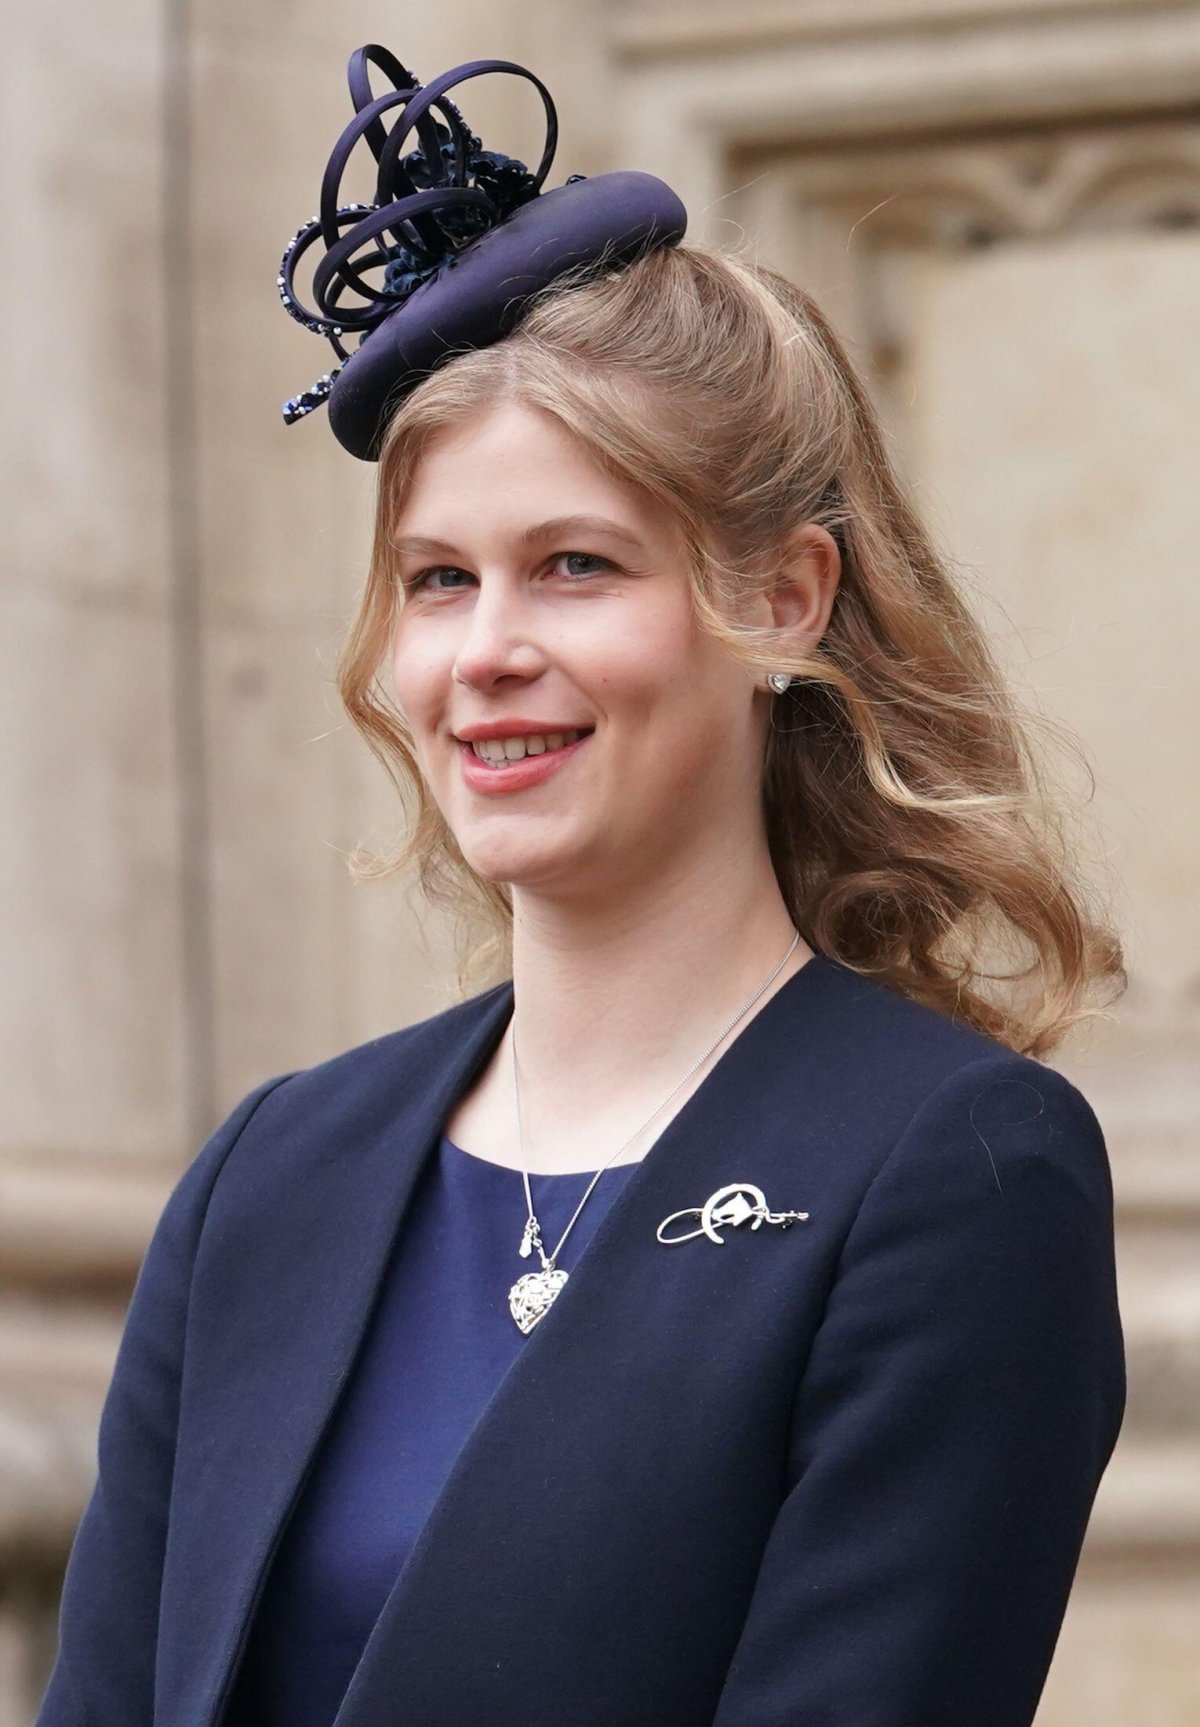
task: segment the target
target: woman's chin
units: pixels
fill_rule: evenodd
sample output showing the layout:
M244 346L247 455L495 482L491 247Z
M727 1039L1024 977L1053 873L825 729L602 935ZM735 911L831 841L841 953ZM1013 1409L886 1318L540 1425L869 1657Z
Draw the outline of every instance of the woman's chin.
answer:
M500 843L497 835L490 843L481 838L476 842L470 834L457 836L460 849L469 866L478 877L493 883L527 887L552 887L555 881L578 882L583 862L579 845L560 838L556 843Z

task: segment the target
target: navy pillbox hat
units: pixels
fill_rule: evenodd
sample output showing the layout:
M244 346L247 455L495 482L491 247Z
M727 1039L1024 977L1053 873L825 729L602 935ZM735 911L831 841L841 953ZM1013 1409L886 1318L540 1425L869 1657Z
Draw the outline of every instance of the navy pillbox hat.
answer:
M336 144L323 178L319 216L296 233L282 260L277 284L285 307L299 323L330 340L339 364L283 408L284 420L293 424L327 401L331 427L342 446L364 460L377 460L388 421L413 389L454 354L493 344L514 328L537 295L570 272L600 273L624 267L650 250L678 243L686 229L686 211L673 191L653 175L631 171L572 177L562 187L541 191L557 144L557 117L548 90L533 74L509 61L483 60L459 66L423 87L386 49L370 44L351 56L348 75L355 116ZM448 96L450 88L486 73L509 73L529 80L541 94L546 120L546 146L537 170L482 146ZM370 204L340 204L338 191L354 146L365 140L376 161L376 194ZM301 303L295 287L296 265L318 243L325 247L311 278L315 310ZM369 81L372 64L385 74L394 88L377 97Z

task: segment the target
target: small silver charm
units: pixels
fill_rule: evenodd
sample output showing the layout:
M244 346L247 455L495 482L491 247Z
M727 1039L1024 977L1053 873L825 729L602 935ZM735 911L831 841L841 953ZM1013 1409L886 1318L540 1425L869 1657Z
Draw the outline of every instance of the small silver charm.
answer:
M761 1189L750 1183L734 1183L717 1190L701 1207L685 1208L663 1219L656 1232L657 1240L666 1245L678 1244L705 1235L719 1246L725 1242L717 1230L723 1227L736 1227L751 1219L752 1230L757 1230L764 1221L785 1228L795 1222L809 1219L809 1212L791 1211L772 1212L768 1207ZM680 1218L699 1218L701 1226L685 1234L667 1236L662 1233L668 1225Z

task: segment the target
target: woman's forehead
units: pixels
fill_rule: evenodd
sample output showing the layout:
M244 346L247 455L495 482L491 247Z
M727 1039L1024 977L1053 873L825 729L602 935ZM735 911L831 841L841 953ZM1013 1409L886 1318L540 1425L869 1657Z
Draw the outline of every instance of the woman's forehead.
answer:
M551 472L568 475L573 479L612 486L613 481L586 442L575 434L553 412L508 397L484 402L427 433L414 468L414 482L457 472L460 480L464 471L460 464L472 464L472 473L482 464L502 472L507 468L515 471L525 464L550 464Z
M466 527L487 524L531 543L548 532L574 530L608 534L635 543L674 537L675 529L669 510L612 471L580 439L550 413L507 400L482 409L431 438L417 458L395 509L391 541L442 540L462 535Z

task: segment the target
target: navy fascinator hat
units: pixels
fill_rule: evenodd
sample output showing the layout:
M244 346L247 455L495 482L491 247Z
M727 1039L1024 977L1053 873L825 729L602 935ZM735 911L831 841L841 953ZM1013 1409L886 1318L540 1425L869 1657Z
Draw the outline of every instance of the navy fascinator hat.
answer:
M557 116L549 91L535 75L510 61L479 60L456 67L423 86L387 49L369 44L352 54L347 73L355 115L335 145L322 179L319 216L298 231L284 253L277 282L283 305L294 319L331 342L338 364L282 408L286 424L296 423L326 401L332 430L342 446L361 459L377 461L388 420L412 389L453 354L493 344L513 329L536 295L568 272L618 270L651 250L679 243L686 229L686 210L671 188L649 174L629 171L570 177L561 187L542 192L557 143ZM541 160L533 173L517 159L484 149L447 93L466 81L492 72L516 75L535 85L545 110L546 135ZM370 204L339 202L342 178L355 147L364 139L375 160L375 197ZM296 295L295 272L302 259L317 245L325 248L312 273L312 311ZM371 83L373 65L393 86L377 96Z

